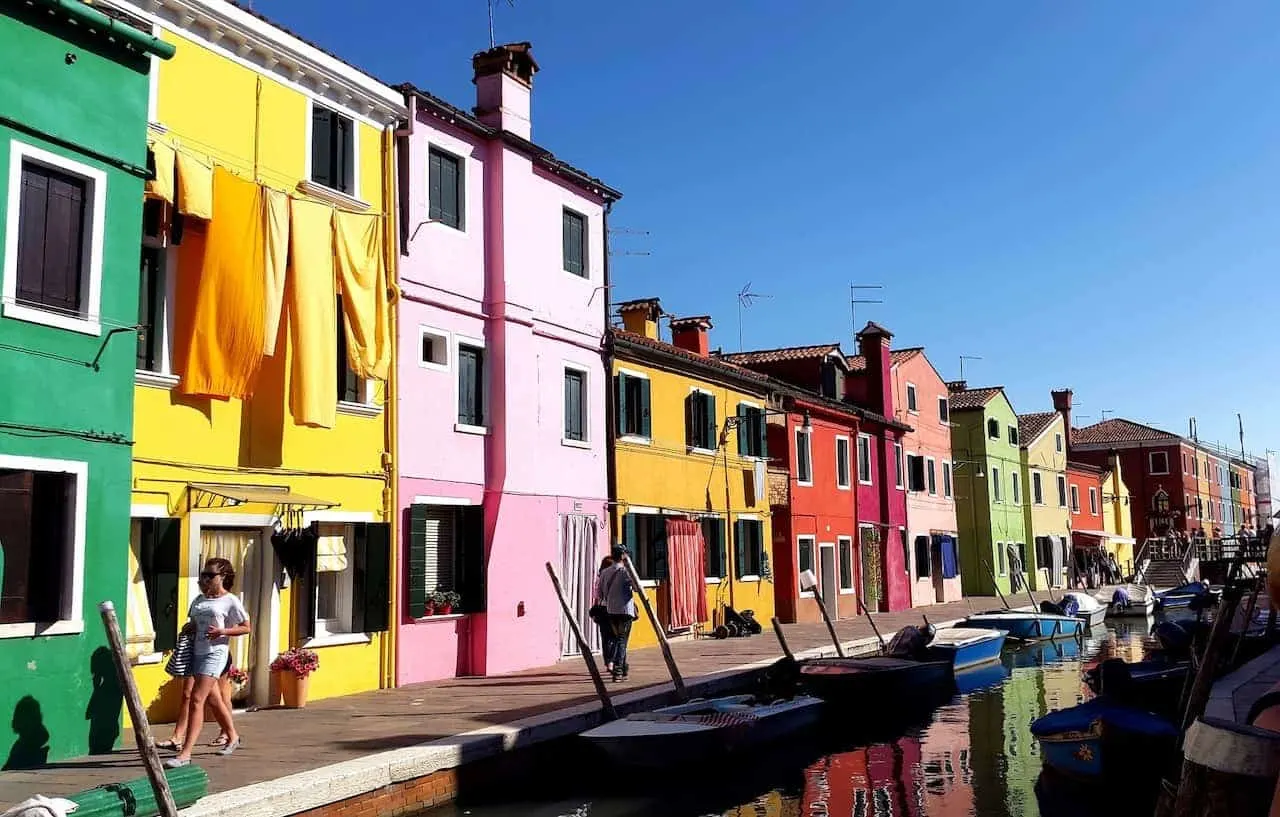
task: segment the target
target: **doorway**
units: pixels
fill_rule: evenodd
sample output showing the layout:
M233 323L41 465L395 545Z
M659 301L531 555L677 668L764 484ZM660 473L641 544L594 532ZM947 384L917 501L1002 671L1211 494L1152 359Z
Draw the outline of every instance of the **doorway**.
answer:
M838 590L835 547L834 543L824 542L819 544L820 574L821 592L828 609L829 615L834 619L839 619L838 606Z
M598 626L591 620L589 612L594 600L596 579L599 567L596 518L590 515L576 514L561 514L560 519L560 563L558 571L565 597L577 623L593 652L600 650ZM560 618L561 656L580 656L581 649L563 612Z
M881 549L876 527L872 525L859 525L859 544L861 567L862 591L863 602L868 610L879 610L882 596L880 589L881 579Z
M936 604L945 602L943 567L943 548L950 545L945 541L947 537L932 534L930 538L930 562L932 582Z
M278 607L275 579L275 554L269 543L269 529L261 527L217 527L211 525L197 528L198 548L192 550L198 558L191 573L193 580L207 559L217 557L227 559L237 574L232 592L239 597L250 618L251 633L231 639L231 655L234 666L246 671L249 681L234 697L235 702L250 706L266 706L269 702L270 663L276 626L274 612ZM193 589L192 597L200 591Z

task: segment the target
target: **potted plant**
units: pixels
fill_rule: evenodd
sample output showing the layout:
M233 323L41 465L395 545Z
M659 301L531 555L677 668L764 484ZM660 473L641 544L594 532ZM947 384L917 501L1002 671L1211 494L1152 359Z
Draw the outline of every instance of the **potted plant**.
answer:
M447 593L438 589L428 594L427 615L445 614L449 611L445 609L447 602Z
M277 674L279 688L284 699L284 705L289 708L302 708L306 705L309 687L309 676L319 667L319 658L316 652L300 648L293 648L278 655L272 662L270 666L271 671Z
M451 591L440 592L441 600L437 608L438 613L444 615L451 614L461 601L461 596L457 592Z
M244 690L249 680L248 673L243 669L239 667L233 667L227 676L232 688L233 695L238 695Z

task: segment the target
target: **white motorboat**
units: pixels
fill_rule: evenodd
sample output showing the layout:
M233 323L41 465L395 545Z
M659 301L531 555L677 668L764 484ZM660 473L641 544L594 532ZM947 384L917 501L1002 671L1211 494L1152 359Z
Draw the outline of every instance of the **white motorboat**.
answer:
M1103 624L1108 612L1108 605L1104 604L1094 597L1083 592L1070 591L1063 594L1063 604L1068 599L1075 601L1076 609L1075 616L1083 621L1088 629Z
M1094 599L1107 607L1107 617L1149 617L1154 614L1155 604L1155 595L1150 587L1130 583L1119 585L1109 585L1098 588L1092 594ZM1120 595L1116 592L1122 590L1127 603L1120 600Z

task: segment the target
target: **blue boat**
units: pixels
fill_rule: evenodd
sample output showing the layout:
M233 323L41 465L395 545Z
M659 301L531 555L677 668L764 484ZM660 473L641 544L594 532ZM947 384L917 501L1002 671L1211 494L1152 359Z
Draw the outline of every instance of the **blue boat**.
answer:
M1012 668L1033 668L1060 663L1078 658L1081 653L1081 641L1076 639L1060 639L1056 640L1044 640L1022 644L1017 649L1007 652L1005 656L1006 661Z
M1179 730L1173 723L1157 715L1116 702L1106 697L1099 697L1073 707L1048 713L1031 724L1031 734L1040 742L1044 764L1065 775L1092 780L1124 774L1133 770L1135 758L1140 758L1158 768L1159 762L1178 749Z
M1007 635L1005 631L997 629L951 627L937 630L926 647L928 657L935 660L945 660L950 662L956 671L986 663L998 661Z
M962 625L968 627L1003 630L1011 637L1026 640L1041 640L1061 638L1077 638L1081 633L1085 623L1073 616L1063 616L1038 612L1005 610L971 615L963 621Z
M1010 669L998 661L983 664L971 666L955 673L955 684L957 692L961 694L966 694L985 689L998 687L1009 677Z
M1174 588L1156 593L1155 598L1156 610L1165 610L1189 607L1194 599L1201 597L1213 597L1214 593L1206 583L1197 581Z

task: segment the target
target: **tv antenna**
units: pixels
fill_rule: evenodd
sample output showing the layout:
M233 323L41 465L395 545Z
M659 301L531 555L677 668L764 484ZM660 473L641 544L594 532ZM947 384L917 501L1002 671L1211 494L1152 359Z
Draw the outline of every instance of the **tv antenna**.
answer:
M964 381L964 371L965 361L967 360L976 361L984 359L980 356L964 355L963 354L959 356L960 370L959 380Z
M870 298L860 297L859 292L864 290L869 292L883 290L883 285L857 285L850 283L850 297L851 319L855 341L859 329L856 317L856 305L861 304L882 304L884 300L877 298Z
M650 231L623 227L615 228L612 227L607 230L608 236L650 236ZM650 256L651 252L647 250L616 250L612 248L612 242L608 242L609 246L607 253L611 256Z
M745 349L743 342L743 326L742 313L744 308L747 309L751 308L756 300L764 298L772 298L771 295L756 293L751 291L751 282L747 282L737 295L738 305L738 321L739 343L739 351L744 351Z
M487 0L488 10L489 37L490 49L496 46L494 22L494 11L495 3L500 0ZM514 7L514 0L506 0L509 7Z

